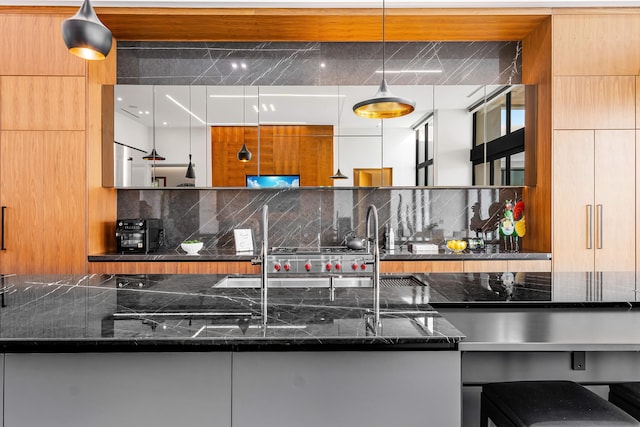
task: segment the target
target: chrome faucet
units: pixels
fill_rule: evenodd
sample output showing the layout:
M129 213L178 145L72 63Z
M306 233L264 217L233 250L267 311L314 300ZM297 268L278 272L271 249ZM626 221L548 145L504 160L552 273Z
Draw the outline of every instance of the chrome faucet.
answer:
M262 325L266 327L267 321L267 313L268 271L267 261L268 241L268 205L264 205L262 214L263 230L263 236L261 250L261 307Z
M373 257L373 284L373 301L374 327L377 329L380 324L380 257L379 249L378 228L379 226L377 210L374 205L369 205L366 215L366 232L367 250ZM371 231L371 219L373 219L373 231Z

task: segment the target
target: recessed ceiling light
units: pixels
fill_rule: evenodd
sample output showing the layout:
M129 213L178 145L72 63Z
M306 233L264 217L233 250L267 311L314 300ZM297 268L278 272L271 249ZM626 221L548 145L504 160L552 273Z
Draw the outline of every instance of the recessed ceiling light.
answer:
M121 97L117 97L117 101L123 101L123 98Z
M237 63L233 63L231 64L233 69L237 69L238 67Z
M319 64L321 65L320 66L321 68L325 68L326 66L327 65L323 62Z
M167 126L165 125L169 124L165 121L163 123L163 125Z
M271 111L275 111L275 106L272 104L270 104L269 107Z
M150 113L148 110L144 112L145 115L149 115Z
M246 69L247 67L248 66L244 63L241 63L241 67L242 69Z
M256 113L260 112L259 111L259 108L255 105L253 105L253 108Z

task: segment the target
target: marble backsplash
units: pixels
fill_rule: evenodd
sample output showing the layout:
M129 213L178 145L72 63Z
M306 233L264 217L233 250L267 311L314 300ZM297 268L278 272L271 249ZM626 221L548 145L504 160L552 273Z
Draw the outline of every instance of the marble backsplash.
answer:
M489 241L496 239L497 221L503 216L504 200L519 200L522 196L522 187L470 187L466 188L375 188L247 189L168 189L164 190L120 189L117 196L118 219L161 218L165 229L165 244L162 251L175 251L185 239L201 239L207 249L234 250L233 230L239 228L252 229L257 248L262 242L262 211L264 204L269 206L268 229L269 246L315 247L339 245L350 230L354 230L358 236L365 236L366 211L370 204L377 208L379 220L378 236L381 240L387 224L395 230L397 246L411 242L424 241L440 245L447 239L475 236L475 230L482 229L485 239Z
M383 50L382 43L371 42L161 42L119 41L117 48L117 84L170 85L307 85L313 86L340 85L379 85ZM522 84L521 42L512 41L488 42L426 42L385 42L385 68L390 71L386 76L388 83L394 85L456 85L479 84Z

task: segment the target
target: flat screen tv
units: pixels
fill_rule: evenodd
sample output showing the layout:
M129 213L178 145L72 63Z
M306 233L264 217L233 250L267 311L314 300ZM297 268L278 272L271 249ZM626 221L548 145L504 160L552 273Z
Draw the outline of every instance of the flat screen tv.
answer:
M246 175L246 184L248 188L291 188L300 186L300 179L299 175Z

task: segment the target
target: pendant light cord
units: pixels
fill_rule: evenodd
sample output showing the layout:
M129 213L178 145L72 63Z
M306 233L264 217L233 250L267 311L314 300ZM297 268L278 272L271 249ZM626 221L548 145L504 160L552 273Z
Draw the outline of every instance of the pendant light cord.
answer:
M153 139L152 144L153 158L153 162L151 170L152 170L151 178L152 186L155 181L155 165L156 161L155 157L156 157L155 153L156 153L155 149L156 143L156 125L155 102L155 84L152 88L152 99L153 121L153 130L152 135Z
M383 79L384 81L386 77L385 73L386 69L385 67L386 51L385 28L385 0L382 0L382 43L383 53L382 74Z

